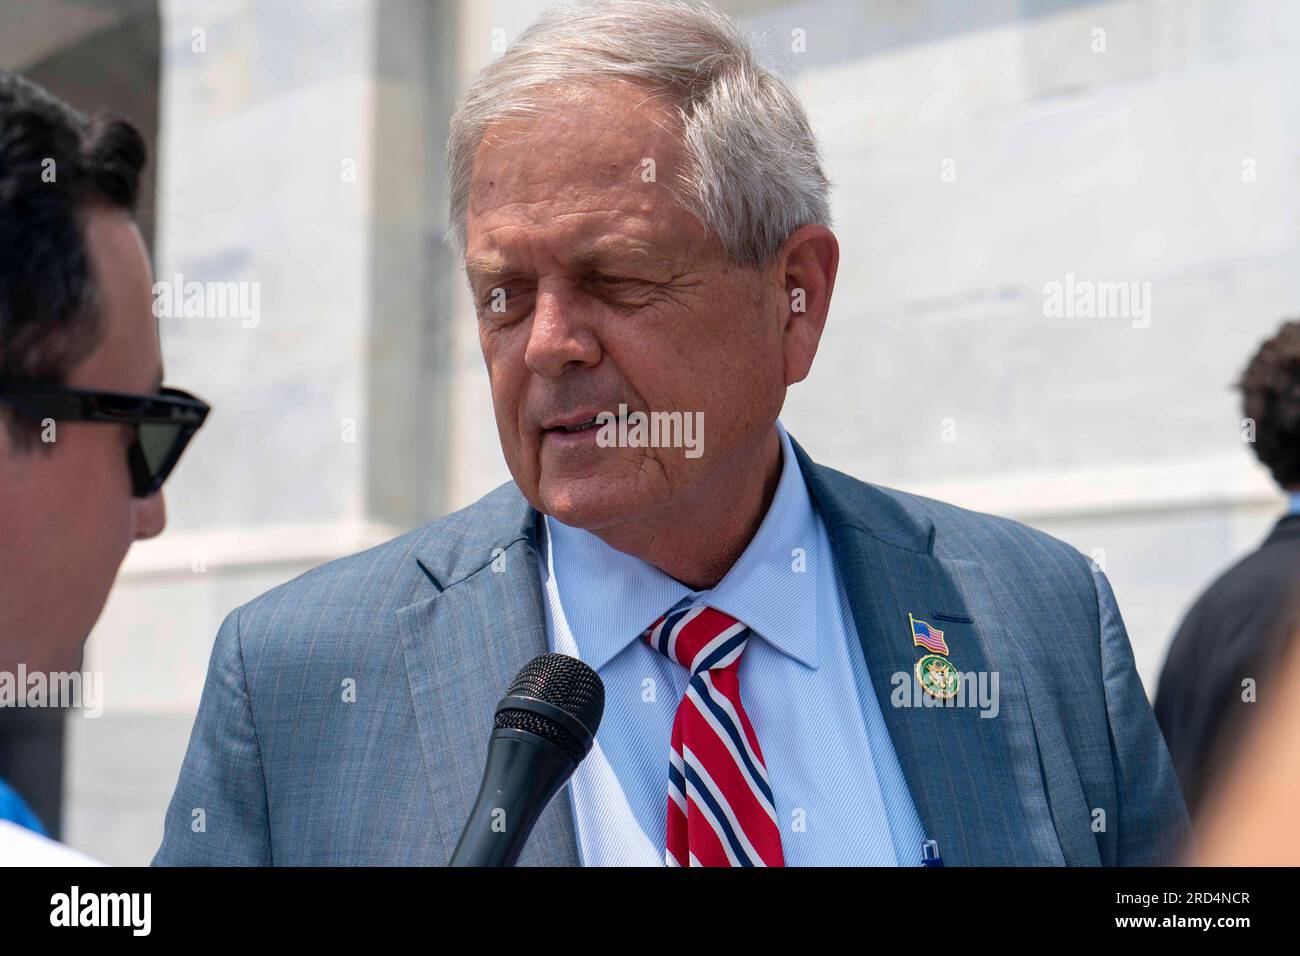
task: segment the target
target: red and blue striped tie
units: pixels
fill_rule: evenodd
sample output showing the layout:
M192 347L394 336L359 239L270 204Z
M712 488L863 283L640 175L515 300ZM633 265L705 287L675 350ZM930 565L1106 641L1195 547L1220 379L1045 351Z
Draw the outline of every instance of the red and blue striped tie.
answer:
M642 635L649 645L686 668L692 676L674 717L670 747L665 862L668 866L784 866L774 801L757 737L741 704L737 668L751 632L744 624L712 607L694 606L662 616Z

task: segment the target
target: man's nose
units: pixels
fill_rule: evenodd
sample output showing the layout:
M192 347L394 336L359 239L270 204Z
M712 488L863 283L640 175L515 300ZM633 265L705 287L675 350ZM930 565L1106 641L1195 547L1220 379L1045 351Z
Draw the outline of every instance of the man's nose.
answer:
M589 324L581 317L581 306L573 289L559 286L539 287L534 305L534 313L525 358L527 366L538 375L555 378L571 367L590 366L599 363L601 352L599 343Z
M157 536L164 530L166 523L166 508L164 494L160 491L146 498L138 501L136 505L135 528L135 540L146 540Z

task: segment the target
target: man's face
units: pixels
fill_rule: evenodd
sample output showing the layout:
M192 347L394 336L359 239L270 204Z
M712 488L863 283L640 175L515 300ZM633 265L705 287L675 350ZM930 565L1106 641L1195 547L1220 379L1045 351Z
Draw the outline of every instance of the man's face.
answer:
M494 125L476 154L469 198L467 265L503 453L516 483L534 507L570 525L598 532L652 517L669 502L702 506L724 495L735 472L771 434L785 394L782 329L788 306L780 270L747 270L728 264L720 242L674 201L667 185L687 171L673 119L638 88L614 82L559 104L539 116ZM630 411L704 413L703 456L687 458L683 448L599 447L595 428L572 434L552 426L582 422L602 411L617 412L621 402Z
M0 634L0 668L12 669L21 660L31 670L64 670L76 667L81 647L101 611L120 564L133 540L156 536L166 523L162 493L143 500L132 497L126 450L133 435L128 427L114 424L58 422L51 449L35 448L21 454L11 447L7 430L0 427L0 514L4 515L4 534L0 546L0 620L8 633ZM84 389L155 394L160 384L162 365L156 321L152 314L151 270L140 232L126 212L95 206L84 213L86 242L100 302L102 337L96 348L68 374L67 385Z

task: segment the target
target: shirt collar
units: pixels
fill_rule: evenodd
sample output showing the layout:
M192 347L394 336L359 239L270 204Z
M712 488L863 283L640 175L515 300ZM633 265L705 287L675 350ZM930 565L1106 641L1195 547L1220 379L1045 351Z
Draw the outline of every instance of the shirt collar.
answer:
M643 560L615 550L590 532L565 525L547 516L548 572L553 574L564 615L581 658L597 670L628 646L661 615L681 602L706 603L744 622L767 643L811 668L817 668L817 561L820 555L817 517L786 431L778 419L776 425L781 444L782 470L769 510L740 558L714 588L698 593ZM598 591L590 586L593 581L601 582Z

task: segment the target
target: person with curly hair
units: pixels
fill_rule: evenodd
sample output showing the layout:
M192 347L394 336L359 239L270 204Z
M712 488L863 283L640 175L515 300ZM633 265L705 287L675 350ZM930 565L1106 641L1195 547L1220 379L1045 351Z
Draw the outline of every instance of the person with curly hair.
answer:
M1259 547L1221 575L1190 608L1172 644L1158 686L1155 710L1183 789L1189 811L1195 816L1240 742L1258 702L1264 703L1279 684L1276 676L1300 612L1300 319L1289 320L1254 354L1239 383L1247 427L1253 427L1255 455L1289 496L1289 510Z

